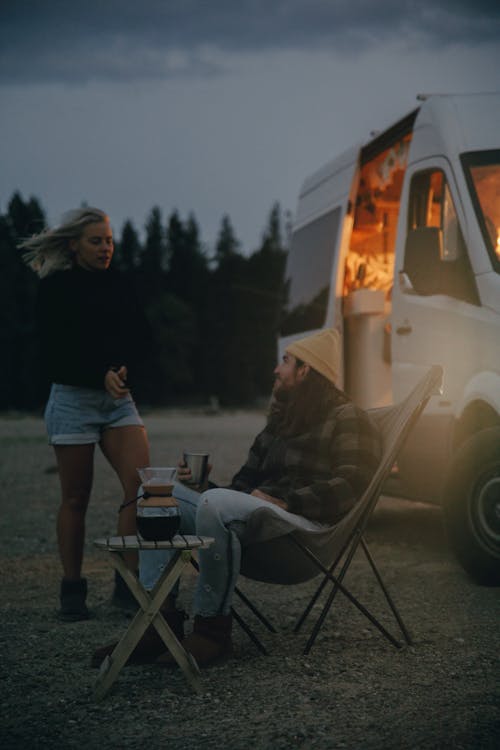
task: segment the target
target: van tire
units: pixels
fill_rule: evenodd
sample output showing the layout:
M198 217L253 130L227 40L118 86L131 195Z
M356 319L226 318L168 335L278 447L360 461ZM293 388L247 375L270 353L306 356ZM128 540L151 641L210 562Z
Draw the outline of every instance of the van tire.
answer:
M455 455L445 484L444 497L444 515L446 530L452 548L458 560L475 581L483 585L500 585L500 427L493 427L476 432L462 444Z

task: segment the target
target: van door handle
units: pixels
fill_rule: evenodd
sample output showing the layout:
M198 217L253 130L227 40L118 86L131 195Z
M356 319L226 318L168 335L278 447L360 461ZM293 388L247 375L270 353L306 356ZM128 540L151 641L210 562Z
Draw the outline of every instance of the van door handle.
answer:
M411 333L412 331L412 326L407 323L403 325L396 328L396 333L399 335L407 335Z

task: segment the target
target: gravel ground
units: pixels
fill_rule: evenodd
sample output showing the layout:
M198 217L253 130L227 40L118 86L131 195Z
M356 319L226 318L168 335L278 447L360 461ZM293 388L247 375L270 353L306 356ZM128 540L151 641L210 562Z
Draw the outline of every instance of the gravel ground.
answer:
M500 590L475 586L447 551L439 508L382 497L366 534L371 550L413 636L415 645L396 651L349 603L339 597L310 655L302 655L308 629L294 636L293 625L314 589L314 582L295 587L267 586L242 579L241 588L258 603L277 626L278 634L272 636L255 627L271 653L262 657L238 627L234 631L234 658L203 673L203 694L192 694L181 673L147 665L124 668L109 694L98 704L91 698L96 672L88 665L93 648L124 632L128 619L109 605L113 575L106 555L92 547L92 539L114 531L119 494L116 479L100 456L97 460L94 493L88 515L85 573L89 582L89 604L95 616L90 621L64 625L55 619L60 570L55 550L55 519L59 494L54 462L40 418L0 415L2 511L0 518L0 555L2 571L0 746L5 750L21 748L170 748L288 749L373 748L500 748ZM214 480L224 484L244 459L251 438L264 422L263 412L233 412L211 416L201 413L164 411L144 415L152 446L152 464L167 465L175 461L182 448L209 449L214 458ZM368 572L365 560L355 558L346 583L389 626L381 598ZM194 572L183 578L182 599L189 608Z

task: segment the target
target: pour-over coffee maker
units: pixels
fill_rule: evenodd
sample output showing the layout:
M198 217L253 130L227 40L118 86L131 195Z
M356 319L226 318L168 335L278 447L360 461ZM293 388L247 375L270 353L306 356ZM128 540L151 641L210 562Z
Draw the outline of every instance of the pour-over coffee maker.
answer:
M172 495L173 485L176 475L176 467L147 467L138 470L142 485L143 495L137 504L137 529L142 538L149 541L158 541L171 540L178 530L180 523L180 511L177 501Z

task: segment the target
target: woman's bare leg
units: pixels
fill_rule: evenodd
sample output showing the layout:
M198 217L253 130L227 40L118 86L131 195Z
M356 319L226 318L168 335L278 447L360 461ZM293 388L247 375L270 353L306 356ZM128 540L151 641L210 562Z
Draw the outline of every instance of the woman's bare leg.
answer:
M62 500L57 519L57 534L60 557L63 569L64 578L69 581L78 581L81 577L81 573L85 535L85 517L92 487L93 473L94 443L86 445L59 445L54 447L57 460L62 494Z
M136 469L150 465L149 446L145 429L139 426L132 425L123 427L109 428L103 432L100 443L101 450L119 477L124 493L124 503L134 500L137 496L140 485L140 479ZM131 503L119 512L117 534L124 535L132 535L136 533L136 503ZM137 555L132 553L126 556L127 566L134 571L137 567Z

